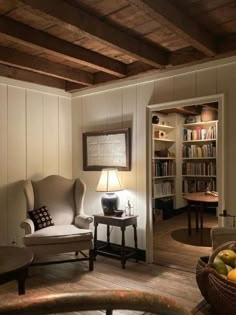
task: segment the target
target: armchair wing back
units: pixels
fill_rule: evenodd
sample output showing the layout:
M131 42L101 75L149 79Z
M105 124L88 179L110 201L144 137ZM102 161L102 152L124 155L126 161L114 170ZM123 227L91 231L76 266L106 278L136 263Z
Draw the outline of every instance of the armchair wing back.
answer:
M80 179L67 179L58 175L52 175L38 181L25 180L24 190L27 206L27 210L32 210L46 206L53 220L54 225L39 229L35 229L34 222L29 218L22 222L21 226L25 231L25 235L23 239L24 244L31 249L35 256L65 253L74 251L77 255L84 250L89 250L89 256L83 253L81 258L75 260L89 260L89 269L93 271L93 237L92 232L88 227L93 220L92 216L86 215L83 209L83 205L86 188L84 182Z
M73 179L67 179L57 175L52 175L38 181L31 181L29 180L25 182L24 192L25 194L27 205L27 210L29 210L46 206L50 212L54 223L57 225L74 224L75 216L83 214L83 203L86 187L85 189L85 185L81 179L71 180Z

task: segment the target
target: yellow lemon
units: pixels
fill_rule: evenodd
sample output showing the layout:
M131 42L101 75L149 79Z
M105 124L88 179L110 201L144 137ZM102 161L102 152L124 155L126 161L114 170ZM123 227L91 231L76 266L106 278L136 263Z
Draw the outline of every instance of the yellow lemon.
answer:
M227 276L228 279L232 281L236 282L236 268L235 268L230 271L229 272Z

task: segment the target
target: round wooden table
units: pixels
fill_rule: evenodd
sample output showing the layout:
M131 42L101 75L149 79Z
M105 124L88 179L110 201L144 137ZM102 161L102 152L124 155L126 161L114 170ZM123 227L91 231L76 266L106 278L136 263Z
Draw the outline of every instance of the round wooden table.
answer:
M17 280L18 284L18 295L25 294L25 281L27 276L28 266L32 263L33 259L33 253L28 250L29 249L19 247L7 246L0 246L0 284L3 284L9 281L13 280Z
M203 229L203 221L204 209L208 207L217 207L218 205L218 197L215 197L211 195L205 194L205 192L197 192L199 193L194 193L184 194L183 197L188 203L188 232L190 236L191 234L191 208L194 206L196 210L195 213L196 231L199 231L199 213L200 215L200 229Z

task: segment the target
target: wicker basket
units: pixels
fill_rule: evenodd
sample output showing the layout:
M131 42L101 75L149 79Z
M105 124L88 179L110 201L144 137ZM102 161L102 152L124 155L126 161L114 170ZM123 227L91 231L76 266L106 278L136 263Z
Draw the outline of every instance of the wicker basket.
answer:
M231 315L236 314L236 283L228 280L216 272L210 265L214 260L217 254L222 250L228 248L233 248L235 251L236 245L236 241L232 241L223 244L215 249L210 258L208 257L201 257L198 261L196 271L196 277L197 283L201 292L203 296L215 311L217 315Z

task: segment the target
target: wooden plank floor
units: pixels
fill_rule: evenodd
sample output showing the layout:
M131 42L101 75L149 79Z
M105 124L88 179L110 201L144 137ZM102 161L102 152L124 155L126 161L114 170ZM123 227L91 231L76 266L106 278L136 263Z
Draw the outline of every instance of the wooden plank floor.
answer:
M30 269L29 277L26 283L26 295L36 295L59 292L73 292L92 289L132 289L153 292L172 299L189 310L194 310L194 314L209 314L208 308L202 302L202 298L197 286L195 278L195 263L197 258L208 253L210 248L199 247L183 244L171 239L171 234L174 229L184 227L186 223L183 215L177 216L170 220L164 221L156 226L155 235L155 259L161 265L150 264L146 264L142 262L128 261L125 270L121 269L120 261L104 257L98 256L95 264L95 268L93 272L88 272L88 264L84 262L78 262L55 265L32 267ZM4 301L4 297L9 295L13 297L17 295L16 283L14 281L0 286L0 302ZM76 312L70 314L75 315L82 314L93 315L104 315L104 311ZM123 311L115 311L113 315L134 314L143 314L143 313L125 310ZM214 217L210 216L207 220L207 226L214 225Z
M188 271L195 272L196 265L197 261L200 256L207 256L211 254L210 230L212 227L217 225L217 219L215 214L207 213L204 214L204 228L203 233L199 232L196 232L194 225L194 220L192 220L192 235L188 236L187 223L187 213L183 213L166 220L154 223L154 262L161 265Z

